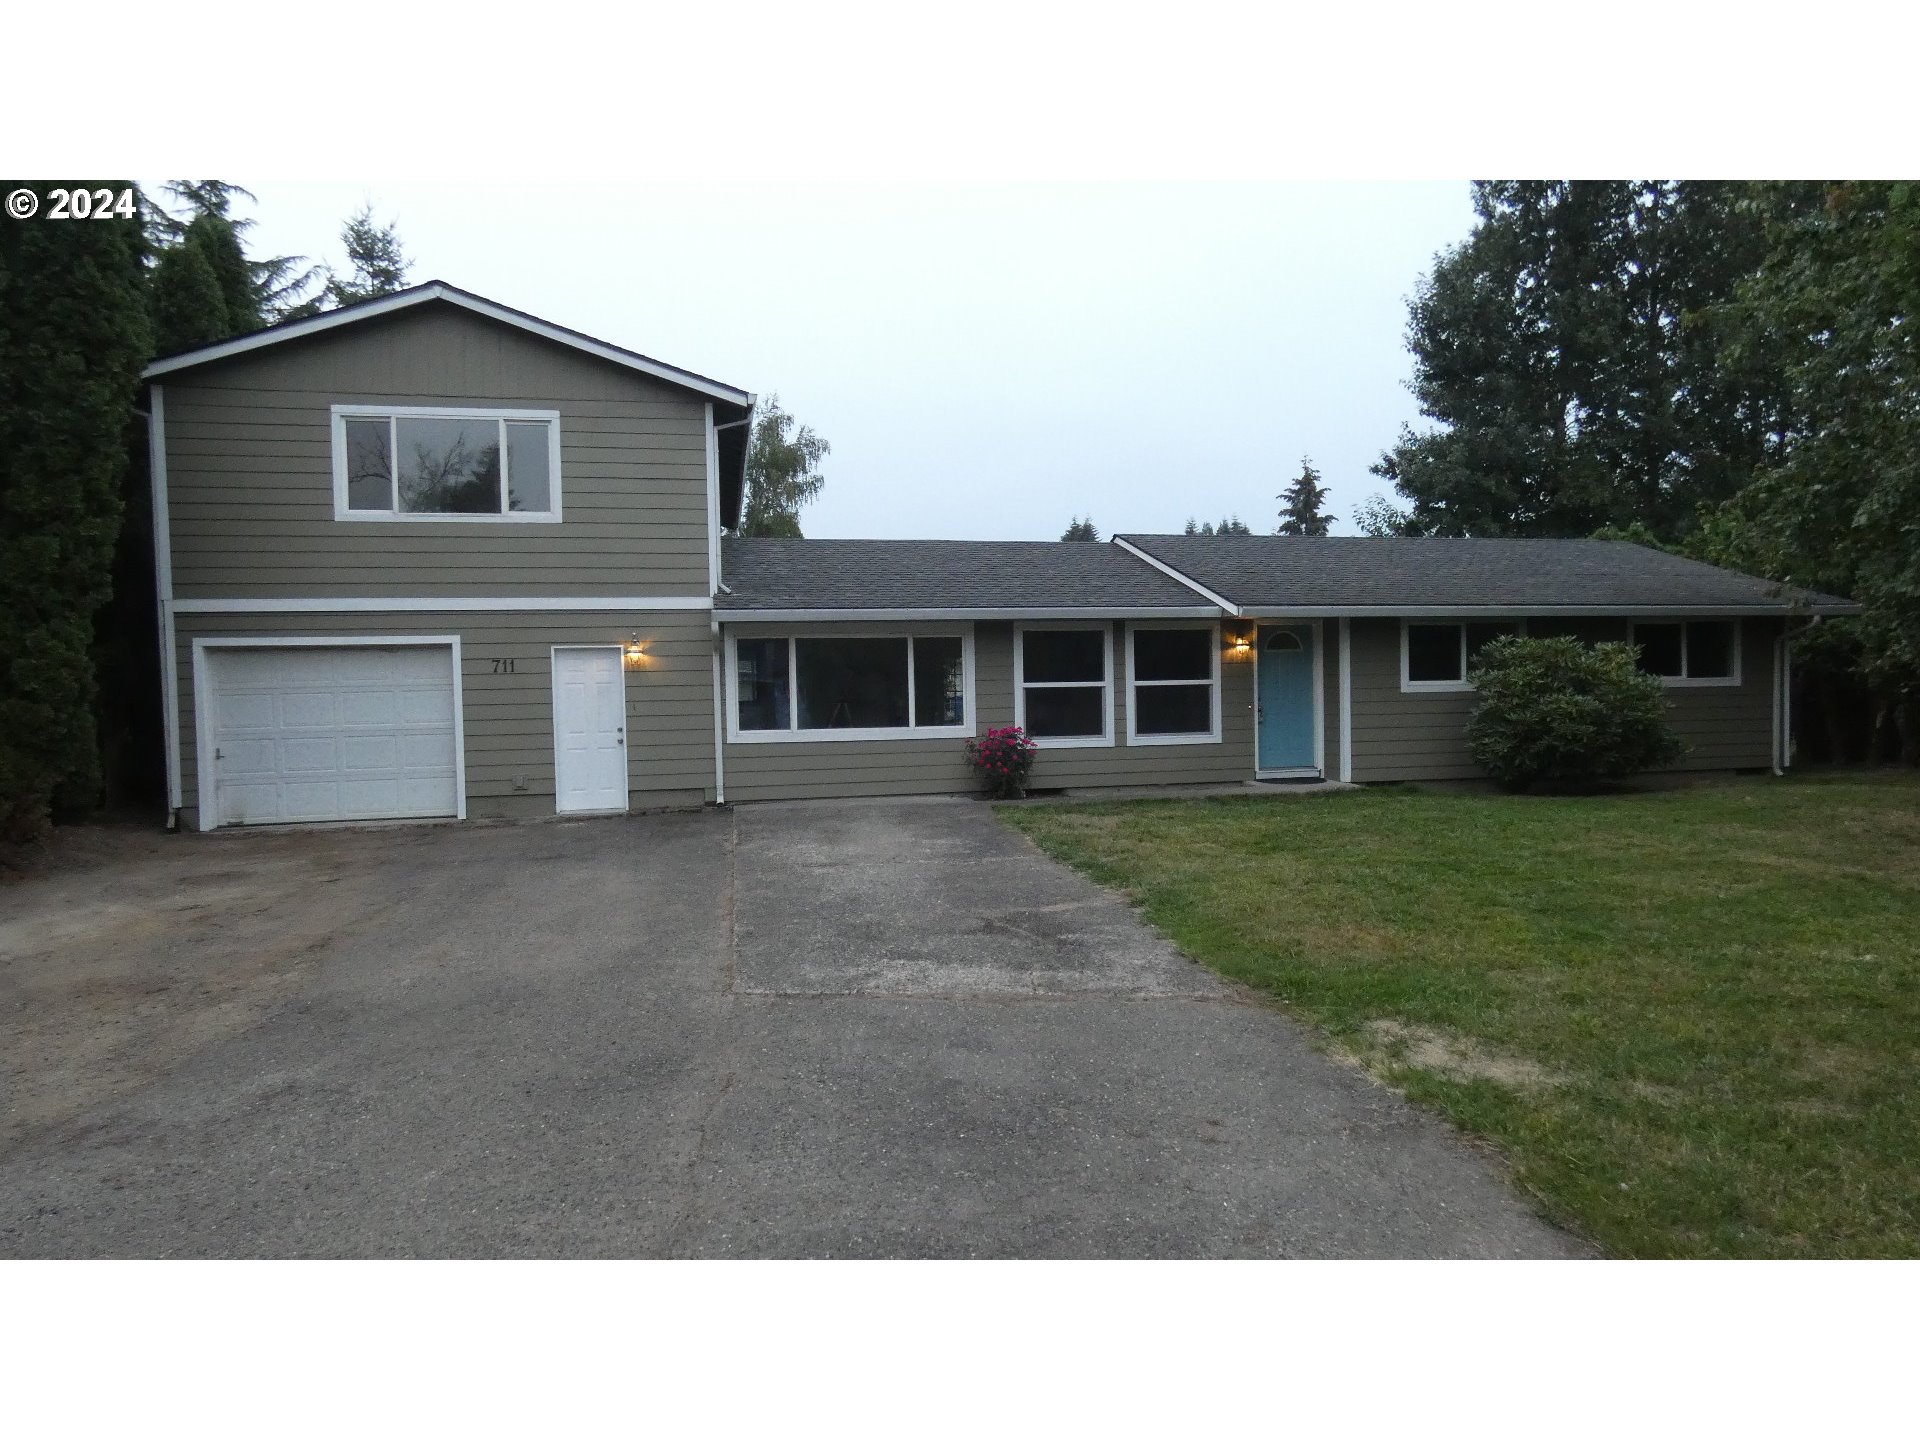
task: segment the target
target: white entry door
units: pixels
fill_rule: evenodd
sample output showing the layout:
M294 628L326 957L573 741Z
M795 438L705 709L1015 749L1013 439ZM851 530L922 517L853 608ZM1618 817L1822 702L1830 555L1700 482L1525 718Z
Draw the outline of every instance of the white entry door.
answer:
M557 647L552 651L556 784L556 807L559 812L623 811L629 808L625 743L625 695L621 648L614 646L602 647Z

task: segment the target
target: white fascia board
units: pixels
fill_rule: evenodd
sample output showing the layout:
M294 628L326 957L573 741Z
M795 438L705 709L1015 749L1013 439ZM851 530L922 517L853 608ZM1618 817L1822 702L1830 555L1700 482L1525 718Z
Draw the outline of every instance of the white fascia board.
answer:
M1120 537L1114 537L1110 543L1145 562L1219 607L1229 616L1236 617L1252 613L1239 607L1235 603L1139 547Z
M445 301L498 322L697 393L745 407L753 403L751 393L692 374L454 289L441 282L432 282L418 288L280 326L153 362L142 374L149 379L396 312L432 301Z
M1427 606L1417 605L1373 605L1369 606L1245 606L1240 613L1247 618L1351 618L1444 619L1513 618L1537 617L1732 618L1741 616L1855 613L1816 606L1803 609L1785 605L1748 605L1684 606L1662 605L1480 605Z
M491 612L546 611L710 611L712 602L705 596L568 597L564 596L515 597L461 596L453 597L307 597L188 599L172 602L177 614L333 613L367 612L389 613L477 611Z
M904 620L908 621L983 620L1086 620L1217 619L1221 615L1216 607L1100 607L1041 607L878 609L733 609L716 606L716 619L723 623L805 623L837 621Z

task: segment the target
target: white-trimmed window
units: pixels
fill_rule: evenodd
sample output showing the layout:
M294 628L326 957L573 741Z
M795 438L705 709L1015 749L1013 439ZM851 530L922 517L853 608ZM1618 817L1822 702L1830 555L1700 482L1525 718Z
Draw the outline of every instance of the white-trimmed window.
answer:
M1714 620L1634 622L1631 638L1638 650L1639 669L1661 678L1669 686L1738 686L1741 682L1739 621L1735 619Z
M1015 722L1042 748L1112 745L1113 665L1111 626L1104 623L1041 623L1015 627Z
M1468 677L1473 660L1485 645L1498 638L1525 633L1522 622L1507 620L1471 621L1441 620L1403 620L1401 632L1401 688L1403 692L1465 692L1474 689Z
M730 738L737 741L838 740L963 737L973 734L973 657L971 631L944 634L852 633L728 638L727 677Z
M1181 744L1219 741L1221 737L1220 654L1217 623L1201 621L1129 624L1127 635L1127 667L1128 679L1127 738L1130 745Z
M556 523L561 519L560 429L557 411L414 407L336 406L332 408L335 517L348 520Z

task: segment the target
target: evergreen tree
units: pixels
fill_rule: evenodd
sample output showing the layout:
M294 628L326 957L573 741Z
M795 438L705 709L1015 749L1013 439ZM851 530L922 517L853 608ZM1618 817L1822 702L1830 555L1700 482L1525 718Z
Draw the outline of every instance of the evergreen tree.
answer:
M84 805L98 794L98 763L92 708L96 679L91 654L94 614L108 598L110 566L121 519L120 480L139 375L152 350L143 283L144 234L139 219L114 219L69 223L0 223L0 668L0 839L29 838L43 827L55 798ZM84 182L120 190L131 182ZM36 182L44 204L49 183Z
M223 237L212 236L210 260L223 283L232 334L246 333L263 325L317 312L321 298L309 298L309 291L326 276L324 267L310 264L304 256L250 257L244 254L245 232L253 226L251 218L236 218L232 212L236 196L253 202L256 197L243 187L219 180L173 181L163 186L169 196L187 212L184 219L169 214L158 206L150 206L149 233L157 249L181 242L198 219L221 221L232 233L232 249L239 251L248 280L245 299L238 298L242 287L233 274L234 266Z
M1332 517L1323 510L1328 491L1321 481L1321 476L1308 457L1303 457L1302 472L1278 497L1283 502L1277 534L1295 536L1324 536L1329 533Z
M1074 541L1097 542L1100 538L1099 532L1091 520L1075 517L1060 538L1064 541Z
M1442 254L1412 301L1408 338L1421 410L1442 428L1424 435L1408 430L1373 469L1411 501L1413 522L1436 533L1578 535L1638 520L1670 538L1690 530L1699 508L1733 495L1765 460L1779 414L1777 384L1765 371L1728 366L1718 337L1696 321L1754 269L1764 248L1762 221L1746 185L1732 183L1495 181L1475 185L1476 228L1463 244Z
M163 251L150 274L148 293L155 349L158 354L169 355L227 339L234 333L229 324L226 302L219 282L203 246L178 243Z
M815 498L825 483L819 464L830 451L830 444L781 408L777 394L766 398L756 419L746 459L746 490L740 534L744 536L802 538L799 520L800 509Z
M405 255L397 231L397 221L378 226L373 219L372 205L366 204L343 224L342 238L351 272L345 279L329 269L324 298L329 306L339 306L392 293L405 287L410 264Z
M223 217L208 214L198 216L188 225L181 243L182 248L196 251L217 283L223 304L227 337L242 335L260 329L264 324L261 298L255 277L233 223Z

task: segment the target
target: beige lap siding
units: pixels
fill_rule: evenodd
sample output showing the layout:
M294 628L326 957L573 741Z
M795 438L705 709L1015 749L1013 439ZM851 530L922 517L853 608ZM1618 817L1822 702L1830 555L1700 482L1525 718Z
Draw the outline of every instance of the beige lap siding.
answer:
M726 788L729 801L953 793L977 789L977 780L964 764L964 739L916 740L729 742L726 748ZM1126 746L1125 622L1113 622L1115 685L1114 745L1040 751L1030 783L1038 789L1231 782L1250 778L1252 771L1252 666L1222 655L1222 743ZM976 733L1014 723L1013 628L1011 622L974 622ZM929 634L956 633L956 626L927 623L836 627L850 631ZM725 627L736 637L781 636L794 631L792 626L741 623ZM803 626L804 633L829 633L833 626Z
M1476 698L1472 691L1402 693L1400 686L1400 621L1357 618L1351 622L1353 693L1353 779L1363 782L1473 779L1485 777L1466 750L1465 727ZM1773 646L1780 622L1764 618L1742 620L1742 684L1735 686L1668 687L1673 726L1692 749L1674 770L1757 768L1772 764ZM1592 621L1595 639L1625 641L1630 637L1626 620Z
M428 306L278 346L163 380L174 595L180 598L217 598L476 595L708 596L705 401L651 379L446 306ZM552 410L560 412L562 517L559 523L335 520L331 407L342 404Z
M514 818L555 813L551 646L574 644L622 645L637 634L645 649L645 663L625 669L630 805L636 809L700 804L714 799L711 646L707 618L698 612L458 612L379 614L181 615L177 623L184 822L198 824L193 643L196 638L460 636L467 804L469 818ZM512 672L495 673L495 662L513 662Z

